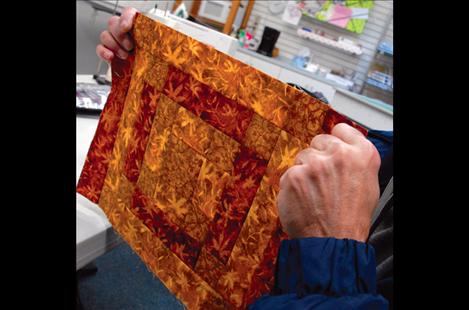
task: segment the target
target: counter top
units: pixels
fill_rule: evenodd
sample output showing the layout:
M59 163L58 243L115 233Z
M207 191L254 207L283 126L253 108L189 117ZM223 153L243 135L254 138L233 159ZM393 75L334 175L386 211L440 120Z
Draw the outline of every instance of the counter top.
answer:
M390 115L393 115L393 106L382 101L377 99L372 98L359 94L346 90L341 89L337 89L336 91L346 96L352 97L354 99L383 112Z
M236 50L251 56L256 57L262 60L267 61L275 65L280 66L286 69L294 71L298 73L306 76L320 81L328 84L333 87L342 94L362 103L372 107L385 113L393 116L393 106L376 99L371 98L363 95L352 92L342 85L335 83L335 82L317 74L312 73L305 70L300 69L296 67L291 64L292 60L286 57L280 55L275 58L265 56L254 51L243 48L239 48Z
M237 51L244 53L251 56L256 57L262 60L267 61L273 64L298 73L327 84L335 88L347 90L345 86L337 83L318 74L313 73L306 70L295 67L292 63L292 60L284 56L280 55L274 58L263 55L256 52L252 50L247 49L238 47Z

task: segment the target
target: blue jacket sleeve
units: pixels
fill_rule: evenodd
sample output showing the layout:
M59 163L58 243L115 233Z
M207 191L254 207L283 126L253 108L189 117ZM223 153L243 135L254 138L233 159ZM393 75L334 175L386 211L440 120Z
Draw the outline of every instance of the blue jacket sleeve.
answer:
M371 245L353 240L347 239L321 238L304 238L304 239L283 240L279 250L275 280L275 286L271 294L263 296L249 307L254 310L265 309L376 309L388 309L388 301L376 293L376 267L374 250Z

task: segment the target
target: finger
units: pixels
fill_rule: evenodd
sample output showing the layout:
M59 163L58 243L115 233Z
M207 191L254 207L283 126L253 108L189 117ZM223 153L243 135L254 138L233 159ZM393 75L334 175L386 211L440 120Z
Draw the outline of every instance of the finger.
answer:
M105 61L109 63L111 62L114 56L113 52L101 44L99 44L96 48L96 52L99 57Z
M130 31L132 27L134 19L136 15L137 11L135 8L130 7L126 7L122 12L120 20L120 26L122 33L126 33Z
M106 48L114 52L118 57L122 59L126 59L128 56L128 52L121 48L120 46L115 40L111 34L107 31L103 31L100 36L101 42Z
M355 145L358 144L362 144L366 139L362 133L356 129L347 124L343 123L338 123L340 124L335 125L331 132L331 135L338 137L340 139L345 142L349 144Z
M113 16L109 19L108 24L108 29L110 33L117 42L123 49L127 51L131 51L133 48L133 43L129 36L126 32L121 29L119 17L115 16Z
M299 152L295 158L294 163L295 165L299 165L308 164L314 157L318 155L318 151L312 148L309 147Z
M342 143L344 142L335 136L326 134L319 134L314 137L311 142L310 147L317 150L321 151L325 151L336 143Z

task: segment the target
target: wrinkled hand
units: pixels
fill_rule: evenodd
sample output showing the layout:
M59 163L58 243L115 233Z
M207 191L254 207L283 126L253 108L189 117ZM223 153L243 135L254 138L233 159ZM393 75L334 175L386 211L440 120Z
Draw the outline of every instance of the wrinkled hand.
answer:
M128 56L128 53L133 49L134 45L133 41L128 32L131 30L137 10L129 7L123 10L121 16L112 16L108 22L108 30L103 31L100 36L101 43L96 48L96 52L99 57L109 63L110 63L115 56L125 60Z
M320 237L333 237L338 239L347 238L365 242L368 236L373 212L377 206L379 197L378 171L381 163L378 151L360 132L347 124L342 123L336 125L332 130L331 135L322 134L314 137L309 148L301 151L295 159L295 165L289 168L282 176L280 180L280 190L277 202L280 220L284 229L291 238Z

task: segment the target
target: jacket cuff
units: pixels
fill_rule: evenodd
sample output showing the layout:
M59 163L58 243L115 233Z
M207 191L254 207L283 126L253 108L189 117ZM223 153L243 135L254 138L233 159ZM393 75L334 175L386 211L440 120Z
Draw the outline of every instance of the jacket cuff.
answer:
M310 294L322 294L332 296L339 296L361 294L376 294L376 271L375 252L371 245L351 239L319 238L304 238L281 241L277 262L276 281L273 294L285 294L296 293L300 298Z

